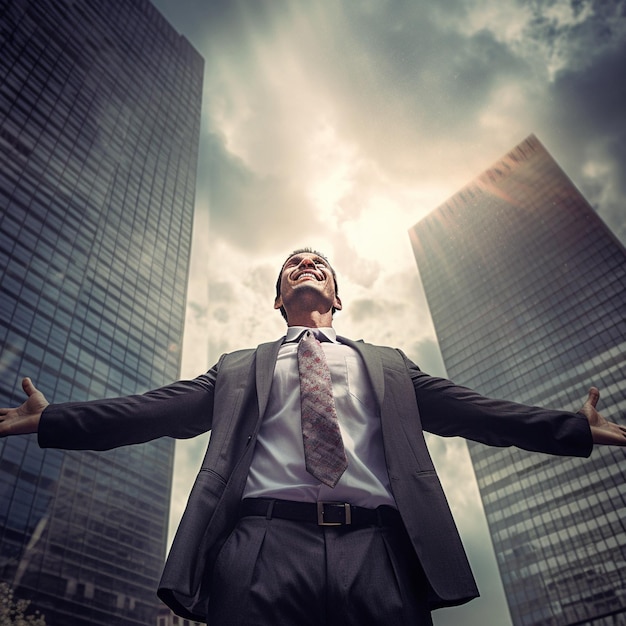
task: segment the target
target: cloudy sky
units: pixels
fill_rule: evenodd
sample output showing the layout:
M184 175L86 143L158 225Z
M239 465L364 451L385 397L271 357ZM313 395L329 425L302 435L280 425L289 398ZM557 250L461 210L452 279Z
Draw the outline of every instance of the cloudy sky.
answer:
M426 372L445 375L408 236L408 228L533 132L622 240L626 239L626 213L623 200L626 183L626 1L402 0L154 0L154 4L205 58L204 102L197 193L197 212L182 376L192 377L206 370L222 352L274 339L285 331L281 316L272 309L274 280L285 256L293 249L307 244L326 252L338 271L344 310L336 315L335 326L342 335L403 348ZM430 445L484 597L462 608L436 612L436 625L510 625L465 443L431 437ZM177 523L207 441L203 438L178 445L171 525Z

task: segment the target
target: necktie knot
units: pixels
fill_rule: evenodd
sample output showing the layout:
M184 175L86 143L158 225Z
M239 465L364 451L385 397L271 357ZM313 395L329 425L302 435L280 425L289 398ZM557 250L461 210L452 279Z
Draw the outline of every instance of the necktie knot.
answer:
M311 338L319 342L329 341L328 340L324 333L316 329L310 328L301 333L299 339L299 343L306 338L310 340Z

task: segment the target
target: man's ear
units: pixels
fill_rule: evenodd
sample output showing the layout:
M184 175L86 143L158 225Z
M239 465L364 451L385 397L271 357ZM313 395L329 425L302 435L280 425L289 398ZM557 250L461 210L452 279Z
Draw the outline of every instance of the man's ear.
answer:
M342 304L341 299L337 296L335 296L334 305L333 305L336 310L342 310Z
M283 306L282 299L282 298L280 295L275 298L274 307L274 309L278 310L279 309Z

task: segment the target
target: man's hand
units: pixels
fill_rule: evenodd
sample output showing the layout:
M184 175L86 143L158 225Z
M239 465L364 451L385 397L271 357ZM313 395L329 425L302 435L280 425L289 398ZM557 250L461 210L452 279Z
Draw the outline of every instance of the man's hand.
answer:
M610 422L600 415L596 409L596 406L600 396L599 390L592 386L589 391L588 398L579 412L585 416L589 422L594 443L598 444L626 446L626 427Z
M23 404L15 408L0 408L0 437L11 435L37 433L41 415L43 411L49 404L43 394L37 390L30 378L24 378L22 382L22 387L28 398Z

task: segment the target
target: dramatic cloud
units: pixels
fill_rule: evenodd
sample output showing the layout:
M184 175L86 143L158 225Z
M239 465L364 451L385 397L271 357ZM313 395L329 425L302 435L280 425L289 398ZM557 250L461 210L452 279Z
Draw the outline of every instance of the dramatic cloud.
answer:
M337 269L344 308L335 319L339 334L403 348L424 370L443 376L444 370L406 230L531 133L535 133L618 236L626 239L626 2L594 0L441 0L437 2L397 0L213 0L183 3L174 0L154 0L166 17L205 56L206 68L194 246L183 374L190 377L206 369L222 352L273 339L284 331L283 319L273 309L275 275L288 251L307 244L326 252ZM510 624L464 441L431 438L430 446L476 572L483 598L467 607L436 613L436 624ZM172 521L176 523L206 442L184 443L178 446Z

